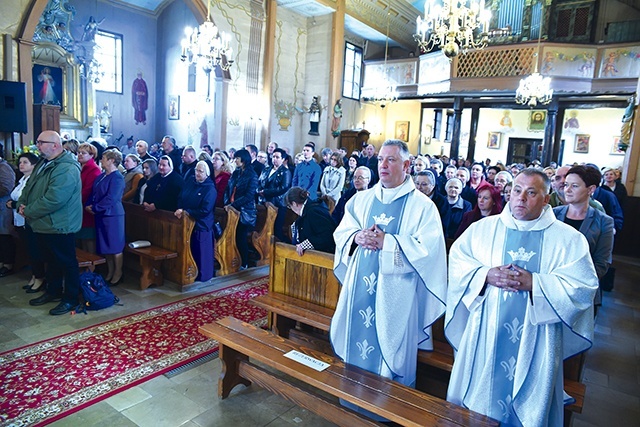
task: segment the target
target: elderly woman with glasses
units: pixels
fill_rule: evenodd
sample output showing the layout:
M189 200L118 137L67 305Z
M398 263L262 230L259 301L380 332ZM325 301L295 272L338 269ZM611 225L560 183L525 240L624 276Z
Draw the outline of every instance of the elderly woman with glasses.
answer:
M109 149L104 152L100 162L104 171L96 180L93 186L92 194L85 208L87 212L91 213L95 216L96 232L96 245L97 253L104 255L107 261L108 272L105 279L110 285L116 285L122 282L123 276L122 268L123 264L123 251L125 244L125 214L122 200L125 186L124 179L118 168L122 160L122 154L116 149Z

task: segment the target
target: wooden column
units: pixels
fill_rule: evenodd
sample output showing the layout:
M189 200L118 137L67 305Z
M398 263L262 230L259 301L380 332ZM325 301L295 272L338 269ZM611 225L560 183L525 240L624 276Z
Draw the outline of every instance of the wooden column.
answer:
M274 98L273 89L272 91L274 77L276 40L277 0L265 0L266 21L265 24L265 35L264 52L262 76L263 76L263 98L265 102L264 108L265 118L261 140L261 144L265 149L270 141L267 140L269 136L271 127Z
M461 130L461 121L462 113L464 106L464 97L455 97L453 107L454 111L453 120L452 137L451 141L450 156L448 157L457 159L459 155L460 140Z
M326 134L327 132L327 147L333 148L337 148L338 138L331 137L331 128L333 113L333 108L335 104L341 97L342 86L343 82L344 52L345 46L344 35L345 13L345 0L337 0L336 3L337 8L333 15L332 35L331 44L331 58L329 80L329 104L327 107Z
M560 167L560 152L563 127L556 125L551 150L551 161L555 161ZM564 123L566 108L559 108L558 113L556 119L556 123ZM543 163L544 166L549 165L544 163Z
M468 159L475 159L475 152L477 137L477 132L479 117L479 106L474 106L471 110L471 120L469 132L469 142L467 156ZM483 159L476 159L480 161Z
M558 103L557 98L554 98L547 109L547 122L545 128L543 143L543 150L541 158L541 162L543 166L548 166L552 159L552 155L556 141L555 137L558 120Z
M35 141L36 135L34 137L34 125L33 108L31 107L34 103L33 95L32 70L32 51L35 44L31 40L18 39L18 56L19 80L26 84L27 123L28 132L25 134L21 134L21 146L29 145L31 141Z

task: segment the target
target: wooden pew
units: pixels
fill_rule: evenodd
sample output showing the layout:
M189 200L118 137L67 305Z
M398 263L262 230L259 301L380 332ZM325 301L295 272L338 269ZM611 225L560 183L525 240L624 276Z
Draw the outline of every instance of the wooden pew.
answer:
M257 217L256 230L261 230L252 232L251 237L251 242L258 253L261 259L257 262L258 266L270 264L271 246L271 237L274 233L274 226L278 210L274 204L268 202L264 205L260 204L257 205Z
M143 275L141 281L141 288L145 289L150 283L159 284L165 278L177 284L183 288L194 282L198 274L198 270L190 249L190 239L195 223L193 219L186 215L179 219L174 216L173 212L158 210L151 212L146 212L141 205L126 202L122 204L125 209L125 234L127 243L138 240L146 240L152 242L152 247L133 250L127 246L125 252L125 266L135 270L143 269Z
M236 243L236 230L239 219L239 211L229 205L222 208L217 207L215 210L215 220L220 222L223 229L223 233L221 237L216 240L215 249L215 260L219 263L220 268L216 275L224 276L239 271L241 264L240 255Z
M294 246L275 242L273 249L270 277L269 292L252 300L252 303L270 312L270 323L275 332L298 343L315 347L324 351L331 348L326 342L331 320L336 306L340 290L339 283L333 274L333 255L316 251L307 251L301 258L297 253ZM434 342L434 351L418 351L418 369L417 388L445 399L453 361L453 350L444 336L444 318L440 318L432 327ZM586 386L580 382L584 356L578 355L564 362L565 391L577 400L575 404L565 406L565 423L570 420L572 411L581 414ZM305 330L305 326L321 331L322 335Z
M334 357L309 349L269 332L231 317L227 317L215 323L207 324L198 329L202 334L220 342L220 356L223 366L218 385L218 396L225 399L236 385L243 384L247 386L253 382L341 426L364 426L381 425L340 405L335 398L342 399L401 425L408 426L498 426L498 422L487 417L358 368L346 365ZM319 372L288 358L284 355L293 350L329 364L328 368ZM268 370L252 361L258 362L276 371ZM317 391L334 397L326 397Z
M83 268L91 272L95 272L95 266L100 265L106 263L106 259L102 256L85 251L79 248L76 248L76 256L78 263L79 268Z

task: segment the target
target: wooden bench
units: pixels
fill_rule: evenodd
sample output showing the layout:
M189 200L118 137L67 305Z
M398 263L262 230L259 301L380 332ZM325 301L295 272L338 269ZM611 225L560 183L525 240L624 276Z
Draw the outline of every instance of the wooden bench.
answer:
M79 268L83 268L91 272L95 272L95 266L107 263L106 262L106 259L102 256L85 251L79 248L76 248L76 256L78 263Z
M298 256L294 246L275 242L273 249L269 289L269 293L252 299L252 303L270 312L270 323L275 332L299 343L325 350L331 347L326 342L332 316L337 304L340 286L333 273L333 255L315 251L307 251L303 257ZM442 316L432 327L434 351L418 351L418 367L417 388L445 399L453 361L453 350L444 335L444 319ZM581 354L564 361L565 390L576 399L575 403L565 406L565 424L569 424L572 412L581 413L584 401L586 386L580 382L585 355ZM304 330L304 326L322 331L324 335Z
M215 258L220 267L217 274L223 276L234 273L239 271L241 264L240 255L236 243L236 230L239 219L239 211L229 205L222 208L215 208L215 221L219 221L223 229L223 233L221 237L216 240L215 251Z
M127 242L142 240L151 241L152 247L133 249L126 246L125 253L125 266L136 271L142 271L140 287L145 290L150 284L161 285L163 280L167 279L180 286L183 291L196 280L198 269L191 253L190 242L191 235L195 225L194 219L186 215L179 219L172 212L161 210L146 212L141 205L126 202L122 204L125 209L125 236Z
M140 280L140 288L143 290L152 285L157 285L159 286L163 284L164 278L162 271L162 261L170 259L177 258L178 254L175 252L152 245L147 247L139 248L132 248L126 245L125 250L140 257L140 265L142 269L142 274Z
M274 233L274 226L278 211L275 205L269 202L265 204L257 204L257 215L256 230L251 235L251 242L260 257L257 263L258 266L270 264L271 246L271 238Z
M236 385L241 384L248 386L253 382L264 388L341 426L366 426L381 425L340 405L335 398L339 398L404 426L498 426L498 422L487 417L358 368L345 364L333 357L304 347L270 332L229 317L215 323L207 324L199 328L200 333L219 342L220 346L220 356L223 366L218 385L218 396L225 399ZM330 364L328 368L320 372L283 356L293 350Z

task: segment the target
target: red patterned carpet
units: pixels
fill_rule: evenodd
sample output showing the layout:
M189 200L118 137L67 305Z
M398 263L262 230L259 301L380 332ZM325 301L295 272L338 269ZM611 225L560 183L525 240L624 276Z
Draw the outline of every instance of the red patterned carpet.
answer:
M230 315L256 325L265 320L266 312L249 304L248 300L267 292L267 278L265 277L228 288L162 306L0 354L0 426L22 426L47 424L131 387L218 350L217 342L206 339L197 332L199 326Z

